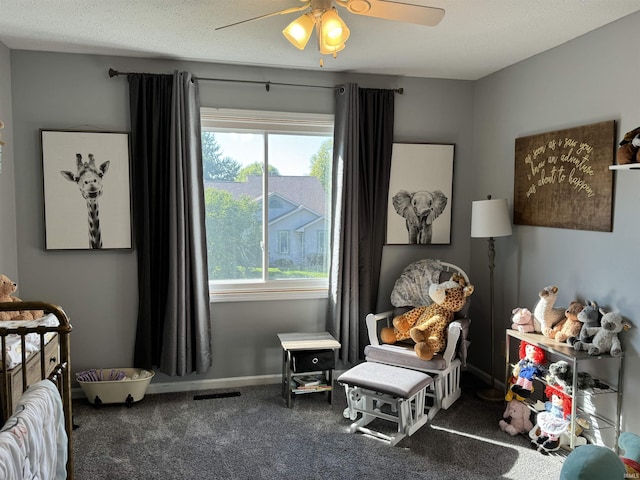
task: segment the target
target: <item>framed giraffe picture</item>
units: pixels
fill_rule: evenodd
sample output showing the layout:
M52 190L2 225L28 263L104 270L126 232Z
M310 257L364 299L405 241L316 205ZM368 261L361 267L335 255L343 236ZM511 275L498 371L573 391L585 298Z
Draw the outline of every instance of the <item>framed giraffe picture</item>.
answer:
M41 136L45 231L45 250L132 249L130 172L130 151L129 132L71 131L43 130Z

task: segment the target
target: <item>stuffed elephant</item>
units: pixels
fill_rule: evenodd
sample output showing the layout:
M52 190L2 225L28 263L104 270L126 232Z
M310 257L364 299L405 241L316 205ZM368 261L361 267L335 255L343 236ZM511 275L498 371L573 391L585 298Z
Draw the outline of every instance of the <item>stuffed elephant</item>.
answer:
M431 244L432 240L432 225L434 221L444 210L447 204L448 199L440 190L428 191L424 190L411 193L401 190L392 197L393 205L397 213L405 218L409 241L408 244Z

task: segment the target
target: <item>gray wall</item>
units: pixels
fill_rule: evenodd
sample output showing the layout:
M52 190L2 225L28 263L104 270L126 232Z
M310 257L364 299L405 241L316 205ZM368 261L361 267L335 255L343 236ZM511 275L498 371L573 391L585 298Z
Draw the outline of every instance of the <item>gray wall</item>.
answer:
M6 145L2 149L2 156L0 170L0 273L5 275L15 282L19 282L18 273L16 225L15 190L13 159L13 140L12 136L13 126L12 112L10 51L4 44L0 43L0 120L6 125L2 131L2 138Z
M128 130L128 90L125 78L108 79L109 66L122 71L170 72L175 68L189 70L201 77L234 78L333 85L349 79L368 87L405 88L405 95L396 97L396 142L455 143L455 157L452 242L449 246L411 247L385 246L379 306L386 309L393 282L406 263L426 256L454 262L467 269L476 288L471 305L473 322L470 364L484 371L489 369L487 245L485 240L469 239L471 201L485 198L487 193L513 201L513 167L514 139L521 136L611 119L618 121L618 137L640 124L640 115L633 95L640 68L634 61L640 14L635 14L476 82L387 77L338 75L320 71L308 72L120 58L12 51L7 62L7 50L0 45L0 116L11 118L7 96L13 100L13 144L8 150L15 153L15 179L18 250L17 259L23 298L48 300L63 306L73 319L74 331L72 345L74 370L100 366L130 366L132 359L137 305L135 252L43 252L41 159L38 132L40 128ZM496 239L496 341L501 342L511 309L516 306L534 307L539 289L553 282L560 287L559 305L575 299L594 299L607 308L617 310L638 325L633 313L640 311L638 243L639 174L635 172L614 173L616 183L613 233L514 226L514 236ZM213 304L212 309L214 336L214 368L201 378L208 379L278 374L280 357L276 333L286 331L314 331L323 329L326 305L323 300ZM276 110L332 112L331 90L275 87L268 94L262 86L202 82L201 97L203 106ZM627 430L640 431L640 418L631 418L631 398L637 398L640 339L637 328L621 335L626 356L624 423ZM0 269L15 270L15 239L3 224L0 234ZM0 178L2 210L13 200L11 163ZM503 359L497 350L496 367L501 374ZM593 373L604 370L596 364ZM11 71L11 84L5 77Z
M476 179L473 188L474 199L482 199L488 193L505 198L513 205L514 138L608 120L617 121L617 141L628 131L640 125L640 111L634 98L640 67L636 62L626 60L634 57L640 37L638 30L640 14L634 14L563 45L480 80L475 85L474 128L474 167L467 173ZM640 172L612 172L615 181L613 233L608 233L525 226L515 226L513 236L496 239L496 322L500 327L496 341L504 340L503 328L507 327L511 308L519 306L534 309L538 290L553 283L559 287L558 305L565 306L572 300L594 299L605 308L619 311L637 327L621 334L626 357L623 408L625 429L640 432L640 417L631 414L635 400L640 393L639 370L640 328L640 296L638 292L640 274L639 239ZM488 310L479 310L477 300L487 298L488 290L481 280L488 277L486 241L473 239L471 243L471 276L481 288L475 292L472 307L475 336ZM604 366L590 361L594 373L605 373ZM471 348L474 364L481 350L479 344Z
M74 327L72 346L74 371L95 367L130 366L132 361L137 307L136 263L135 252L101 251L43 251L43 207L39 129L68 129L129 130L128 87L124 77L110 79L107 74L109 66L121 71L169 73L175 69L188 70L200 77L229 78L278 82L333 85L349 80L373 88L404 88L405 94L396 96L395 140L399 142L455 143L455 158L452 242L450 246L424 247L386 247L384 254L382 295L388 299L393 281L403 267L412 260L425 257L438 257L468 267L469 210L471 195L472 139L473 82L368 76L342 76L320 71L306 72L204 64L23 51L11 51L11 57L16 151L22 160L16 167L17 214L20 219L18 259L23 297L50 301L62 306L70 316ZM214 303L211 308L214 335L213 367L208 374L175 379L158 376L153 382L183 381L279 374L281 356L276 334L280 332L324 330L326 300ZM202 81L200 85L202 106L329 113L333 111L333 90L274 86L267 93L264 86Z

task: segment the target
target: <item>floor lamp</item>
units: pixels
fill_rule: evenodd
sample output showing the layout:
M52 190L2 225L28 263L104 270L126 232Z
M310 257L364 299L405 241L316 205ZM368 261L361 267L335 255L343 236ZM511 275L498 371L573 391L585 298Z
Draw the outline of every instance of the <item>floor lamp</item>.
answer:
M512 234L511 222L506 199L491 199L491 195L488 195L487 200L473 201L472 206L471 238L488 238L488 250L490 281L490 324L491 346L491 383L489 388L477 392L480 398L490 401L504 401L504 393L495 388L494 359L495 355L494 316L494 264L495 254L494 237L507 236Z

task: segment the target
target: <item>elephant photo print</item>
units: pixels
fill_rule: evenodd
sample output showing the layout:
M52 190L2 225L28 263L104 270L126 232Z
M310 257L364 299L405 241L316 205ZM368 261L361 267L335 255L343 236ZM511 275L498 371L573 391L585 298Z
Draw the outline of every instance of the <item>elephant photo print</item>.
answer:
M450 244L454 146L437 144L416 144L394 143L393 147L389 191L387 230L387 244Z

